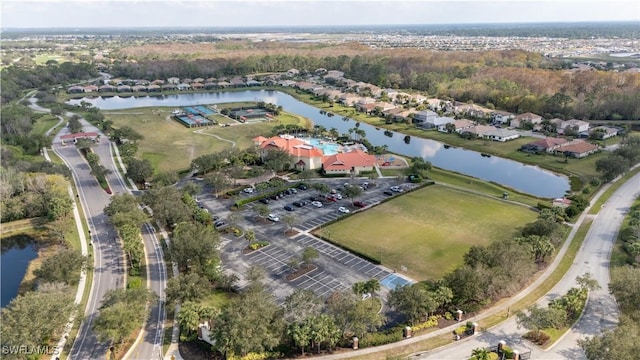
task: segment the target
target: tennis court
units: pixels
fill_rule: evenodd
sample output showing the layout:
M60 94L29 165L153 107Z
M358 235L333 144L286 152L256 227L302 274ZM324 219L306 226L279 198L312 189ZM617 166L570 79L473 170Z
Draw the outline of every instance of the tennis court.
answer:
M189 127L194 127L205 126L213 124L213 122L199 115L196 115L190 114L188 115L177 115L176 117L180 122Z
M395 289L396 287L400 287L413 284L412 283L412 282L406 279L395 274L390 274L380 281L380 284L390 289L391 290Z

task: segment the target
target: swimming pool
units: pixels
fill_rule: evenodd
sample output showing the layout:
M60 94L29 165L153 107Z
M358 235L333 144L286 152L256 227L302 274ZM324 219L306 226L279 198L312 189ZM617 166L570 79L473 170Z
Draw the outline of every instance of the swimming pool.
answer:
M313 146L322 150L324 155L333 155L339 153L341 148L340 144L328 142L317 138L307 138L305 139L300 139Z

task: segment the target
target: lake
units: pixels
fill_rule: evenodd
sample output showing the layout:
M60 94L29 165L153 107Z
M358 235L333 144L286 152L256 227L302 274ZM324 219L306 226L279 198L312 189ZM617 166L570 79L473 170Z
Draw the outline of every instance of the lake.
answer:
M488 157L477 152L453 147L445 148L444 144L433 140L411 137L409 143L404 140L405 134L386 131L382 128L377 129L371 125L362 122L359 128L366 132L366 138L374 145L387 145L389 151L410 157L421 156L437 167L501 184L519 191L546 198L562 197L570 187L568 178L537 167L494 156ZM341 116L321 113L319 109L298 100L290 95L277 91L259 90L233 91L235 92L195 93L139 97L105 97L87 98L68 100L68 104L79 105L81 101L85 101L102 110L110 110L160 106L171 107L190 105L254 101L262 101L281 105L286 111L304 116L312 120L315 125L321 125L328 129L335 128L341 133L347 133L348 129L355 127L355 121Z
M0 257L0 277L1 281L0 290L0 307L4 308L18 293L19 287L24 277L30 261L37 257L37 252L33 243L33 239L25 235L17 235L2 239L2 251Z

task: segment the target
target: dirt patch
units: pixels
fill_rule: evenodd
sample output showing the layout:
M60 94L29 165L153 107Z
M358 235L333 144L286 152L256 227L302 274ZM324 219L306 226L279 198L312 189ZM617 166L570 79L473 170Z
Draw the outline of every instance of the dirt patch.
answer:
M291 281L296 279L301 276L317 269L317 266L316 266L312 264L303 264L299 269L292 273L287 275L286 278L287 281Z
M285 235L289 237L292 237L298 234L299 232L297 230L291 229L292 230L287 230L285 231Z

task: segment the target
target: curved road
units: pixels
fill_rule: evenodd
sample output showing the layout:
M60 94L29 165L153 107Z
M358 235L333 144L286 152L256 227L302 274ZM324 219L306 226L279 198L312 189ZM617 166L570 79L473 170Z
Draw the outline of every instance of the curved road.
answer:
M52 149L67 165L71 170L90 231L94 254L94 277L83 321L70 351L69 359L92 359L103 358L108 350L109 344L98 341L92 329L93 322L106 292L112 289L125 287L126 266L120 242L117 239L117 233L102 210L110 203L110 197L99 185L94 176L90 174L90 168L75 146L63 146L59 137L70 132L65 126L53 140ZM148 287L158 295L158 300L151 304L151 313L143 331L133 347L127 355L131 358L149 359L161 357L165 315L164 302L164 292L166 285L166 274L162 251L151 226L145 224L142 230L148 273ZM103 166L112 171L107 176L107 180L114 194L129 192L113 160L110 141L103 134L93 147L94 152L98 155ZM83 131L102 132L82 118ZM35 99L30 98L31 108L42 113L50 110L38 106ZM69 113L64 114L69 117L75 114Z
M590 292L587 305L582 316L573 328L568 332L553 346L549 350L545 351L522 339L525 329L518 329L514 317L476 336L427 353L413 358L418 359L460 359L469 357L474 348L496 345L501 340L505 340L508 345L522 353L531 350L533 359L585 359L584 353L577 345L577 340L600 334L605 330L613 328L617 323L617 307L614 297L608 293L609 273L609 258L623 220L634 200L640 193L640 174L636 174L616 191L600 210L597 215L584 215L593 219L590 229L570 269L562 279L539 303L544 306L553 298L563 295L571 288L577 286L575 278L588 272L599 282L601 289Z

